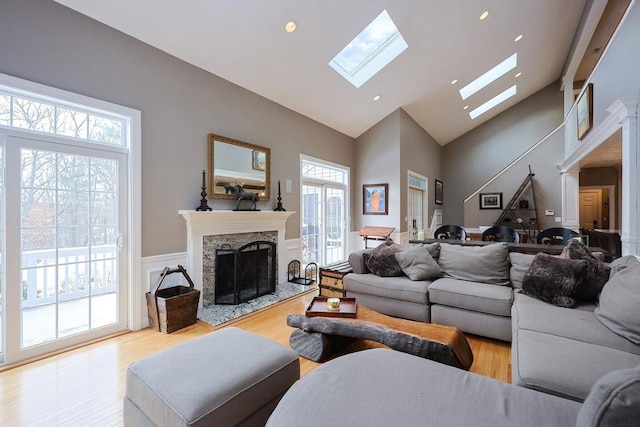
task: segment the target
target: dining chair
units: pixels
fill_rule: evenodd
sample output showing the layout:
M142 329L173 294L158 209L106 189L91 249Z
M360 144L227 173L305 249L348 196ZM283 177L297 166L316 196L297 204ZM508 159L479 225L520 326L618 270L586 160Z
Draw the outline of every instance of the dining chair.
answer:
M518 232L514 229L506 226L495 226L489 228L482 233L482 241L508 242L513 243L520 243L520 236Z
M537 234L536 239L538 244L561 245L566 246L570 240L580 235L576 232L570 229L558 227L553 228L548 228L544 230Z
M462 227L455 225L444 225L435 230L434 235L434 239L459 240L466 240L467 235L466 230Z

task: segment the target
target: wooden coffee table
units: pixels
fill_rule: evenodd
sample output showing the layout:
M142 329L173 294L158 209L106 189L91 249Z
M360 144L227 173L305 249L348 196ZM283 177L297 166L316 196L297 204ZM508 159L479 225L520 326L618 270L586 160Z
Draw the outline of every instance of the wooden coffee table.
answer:
M290 337L290 346L301 356L316 362L324 361L346 345L357 339L371 340L385 345L393 349L467 370L472 366L473 356L470 346L463 333L457 328L396 318L385 315L358 304L355 318L327 317L323 316L307 317L304 311L287 315L287 324L295 328Z

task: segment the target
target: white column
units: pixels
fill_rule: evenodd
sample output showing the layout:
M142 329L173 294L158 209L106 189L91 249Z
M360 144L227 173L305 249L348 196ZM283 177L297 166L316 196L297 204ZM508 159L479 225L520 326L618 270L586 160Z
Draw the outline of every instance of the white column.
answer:
M562 191L562 227L571 229L578 230L580 225L579 220L579 169L577 166L571 168L566 171L561 173Z
M640 98L636 97L618 99L608 110L613 114L622 112L622 188L621 192L622 206L622 216L621 233L622 255L632 254L636 255L640 254L640 248L638 242L640 231L640 173L637 169L640 165L640 144L638 110L640 102Z

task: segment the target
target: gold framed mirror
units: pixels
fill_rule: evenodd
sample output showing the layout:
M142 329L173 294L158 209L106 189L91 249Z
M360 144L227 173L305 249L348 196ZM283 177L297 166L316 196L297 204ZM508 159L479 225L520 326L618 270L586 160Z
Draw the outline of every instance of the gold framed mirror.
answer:
M259 194L261 201L270 200L270 149L265 147L252 144L213 134L208 135L208 197L214 199L234 199L238 198L230 189L236 185L241 185L245 191Z

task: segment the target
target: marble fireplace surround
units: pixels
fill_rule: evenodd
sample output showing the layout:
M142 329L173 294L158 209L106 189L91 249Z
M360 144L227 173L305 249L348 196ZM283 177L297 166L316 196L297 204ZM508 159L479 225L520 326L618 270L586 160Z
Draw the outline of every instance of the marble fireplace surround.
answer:
M287 281L287 261L284 254L286 223L288 219L294 212L284 211L242 211L220 210L207 211L181 210L177 212L184 217L187 225L187 270L196 288L201 291L199 307L203 306L203 261L204 257L203 240L205 236L240 234L255 232L277 232L277 267L278 273L276 286Z

